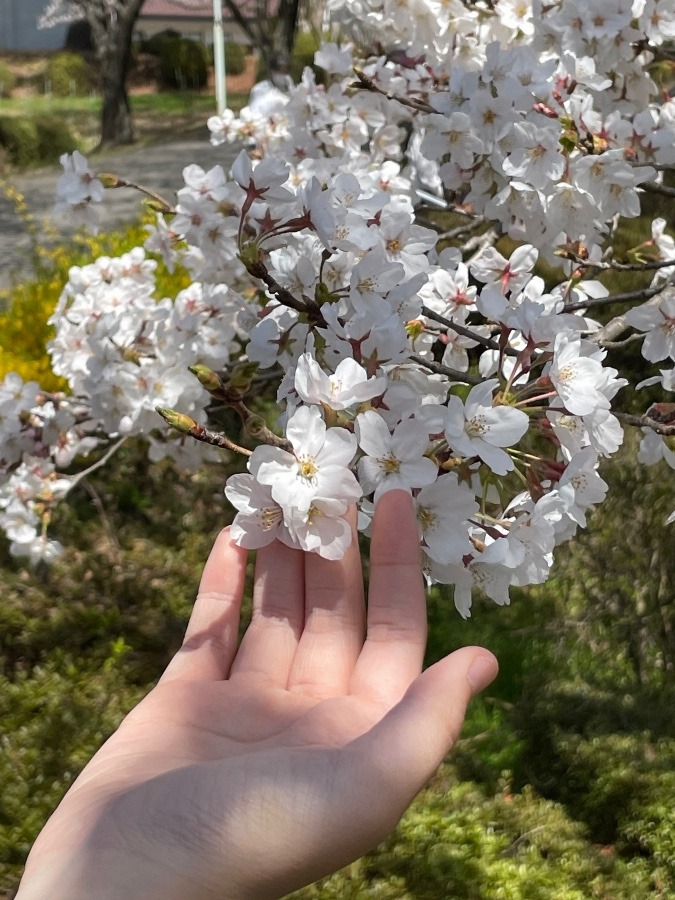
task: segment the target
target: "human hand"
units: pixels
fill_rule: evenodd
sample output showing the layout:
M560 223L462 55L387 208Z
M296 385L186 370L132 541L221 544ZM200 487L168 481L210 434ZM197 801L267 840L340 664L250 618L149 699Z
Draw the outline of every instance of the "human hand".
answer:
M155 687L86 766L40 834L30 855L16 900L137 900L278 898L351 862L386 837L457 738L469 699L496 677L497 662L486 649L466 647L421 673L426 640L426 612L416 524L409 495L396 491L384 494L376 509L371 548L367 624L363 594L362 567L356 536L342 561L328 561L275 543L257 552L252 620L237 650L237 635L247 553L231 541L228 530L221 532L207 561L184 643Z

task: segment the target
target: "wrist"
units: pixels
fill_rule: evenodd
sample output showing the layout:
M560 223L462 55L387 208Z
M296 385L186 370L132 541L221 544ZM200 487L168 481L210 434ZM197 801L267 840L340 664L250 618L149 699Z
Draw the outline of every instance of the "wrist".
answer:
M187 896L206 900L207 894L192 894L181 876L167 866L160 870L149 861L130 859L129 855L119 850L101 849L96 851L52 851L34 862L30 859L14 900L104 900L178 900Z

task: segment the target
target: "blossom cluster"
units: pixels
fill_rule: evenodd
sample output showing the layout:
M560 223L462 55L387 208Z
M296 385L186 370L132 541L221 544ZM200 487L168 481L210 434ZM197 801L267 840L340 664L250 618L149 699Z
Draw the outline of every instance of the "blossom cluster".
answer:
M232 532L243 547L260 548L275 539L331 559L341 558L352 537L345 513L356 503L360 528L368 533L374 505L388 489L406 489L413 497L428 580L454 586L455 606L466 617L475 587L499 604L509 603L509 589L547 579L556 546L572 537L608 491L597 466L623 444L622 418L644 427L639 460L675 464L668 440L675 428L671 405L658 404L641 417L621 415L614 398L627 381L609 362L620 337L639 341L645 362L666 365L640 385L675 390L675 244L662 219L654 219L649 237L624 264L613 254L622 219L640 216L642 192L663 189L663 172L675 164L675 101L660 96L651 74L663 42L675 35L675 0L598 0L546 4L501 0L488 4L422 0L393 4L377 0L329 0L329 7L354 42L324 45L315 57L326 76L320 84L310 68L290 94L258 88L238 118L229 111L208 121L213 143L245 143L230 171L187 166L175 203L166 202L142 250L73 270L54 316L53 368L68 381L70 394L51 399L14 380L0 387L0 520L17 554L44 538L49 511L70 482L56 474L75 459L131 434L146 437L153 460L169 454L181 465L197 466L233 441L209 430L208 407L213 398L235 410L259 444L248 455L248 472L230 477L225 493L237 510ZM95 175L80 158L67 158L59 199L80 211L99 200ZM261 425L246 405L256 373L276 382L282 438ZM156 298L151 253L187 268L194 283L173 300ZM605 269L633 265L652 275L643 292L613 296L598 277ZM437 208L452 211L456 225L439 240ZM542 278L540 262L558 265L559 280ZM170 438L155 406L179 432ZM382 52L366 59L358 40Z

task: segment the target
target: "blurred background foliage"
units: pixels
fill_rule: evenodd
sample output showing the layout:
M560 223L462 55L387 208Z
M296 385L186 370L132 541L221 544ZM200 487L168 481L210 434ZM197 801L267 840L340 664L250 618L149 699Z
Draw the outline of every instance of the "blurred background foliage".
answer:
M437 588L430 595L429 663L457 647L473 643L487 645L501 660L498 680L471 707L462 738L428 789L417 799L391 838L351 867L295 894L296 900L390 898L492 900L633 900L675 897L675 613L672 578L673 530L662 526L673 505L672 473L659 467L645 469L635 463L635 434L621 453L601 469L610 486L608 501L593 515L590 529L559 552L553 578L544 586L514 592L509 608L477 601L470 621L459 618L448 594ZM190 476L167 464L149 465L141 441L125 445L106 468L83 480L56 513L54 525L68 552L55 566L26 572L0 543L0 892L13 890L34 837L79 770L125 714L153 684L180 642L202 566L216 533L231 517L222 493L225 479L242 462L230 459ZM53 389L43 348L50 332L46 324L70 266L128 250L144 239L142 223L122 233L79 239L71 246L36 252L37 277L0 296L0 377L12 369ZM171 276L159 266L158 296L172 296L188 281L184 272Z

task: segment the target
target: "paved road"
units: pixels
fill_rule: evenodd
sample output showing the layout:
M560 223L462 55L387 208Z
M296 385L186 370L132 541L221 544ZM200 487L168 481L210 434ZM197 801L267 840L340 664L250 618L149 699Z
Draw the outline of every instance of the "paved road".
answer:
M183 186L182 171L187 164L194 162L206 169L220 163L227 171L239 148L231 145L211 146L208 139L208 132L204 128L204 136L193 139L115 151L92 158L92 168L98 171L112 171L153 189L169 199L173 199L175 191ZM30 274L30 240L24 224L18 219L4 194L0 191L0 289L13 281ZM40 170L12 178L12 183L25 197L30 211L40 223L52 219L56 182L63 169L59 167ZM134 220L139 210L140 195L129 188L107 191L101 207L103 228L109 228ZM55 223L63 234L64 224Z

